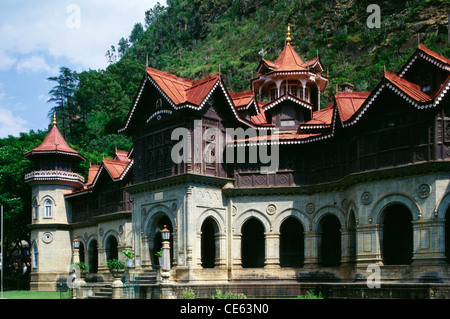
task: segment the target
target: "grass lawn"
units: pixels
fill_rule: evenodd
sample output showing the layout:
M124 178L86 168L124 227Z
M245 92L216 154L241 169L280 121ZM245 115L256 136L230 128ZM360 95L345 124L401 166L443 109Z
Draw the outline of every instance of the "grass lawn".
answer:
M15 290L13 291L4 291L3 293L3 297L7 299L60 299L60 292L53 292L31 291Z

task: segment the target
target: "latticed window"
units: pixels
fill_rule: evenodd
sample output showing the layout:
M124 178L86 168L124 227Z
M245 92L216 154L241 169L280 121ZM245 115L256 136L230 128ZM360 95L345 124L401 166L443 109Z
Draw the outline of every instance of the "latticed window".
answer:
M33 216L36 220L38 217L38 208L39 208L36 198L33 202Z
M51 200L47 199L44 204L45 212L45 213L44 217L47 218L52 218L52 204Z

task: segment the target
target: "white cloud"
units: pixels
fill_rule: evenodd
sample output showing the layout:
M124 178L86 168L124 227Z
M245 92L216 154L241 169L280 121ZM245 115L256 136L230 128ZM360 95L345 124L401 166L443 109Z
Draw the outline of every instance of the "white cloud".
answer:
M2 34L2 40L0 44L0 51L11 52L22 55L29 55L38 52L48 54L54 58L64 58L81 69L96 68L103 68L107 66L105 54L111 45L116 45L121 37L128 37L135 23L144 21L145 11L153 7L158 0L128 0L92 1L85 0L69 1L53 0L41 1L38 6L35 1L27 1L1 0L0 5L0 34ZM11 57L3 68L10 67L15 61ZM80 11L73 11L74 7Z
M25 120L18 116L13 115L11 111L7 109L5 109L0 106L0 114L3 114L0 117L0 138L4 138L10 135L15 136L19 136L19 132L27 132L28 130L26 127L27 122Z
M16 61L16 59L8 56L6 53L0 50L0 71L7 71L12 68Z
M42 56L31 56L31 57L24 59L20 60L17 64L16 68L19 73L28 72L35 72L44 71L50 73L57 73L58 71L58 67L50 67Z

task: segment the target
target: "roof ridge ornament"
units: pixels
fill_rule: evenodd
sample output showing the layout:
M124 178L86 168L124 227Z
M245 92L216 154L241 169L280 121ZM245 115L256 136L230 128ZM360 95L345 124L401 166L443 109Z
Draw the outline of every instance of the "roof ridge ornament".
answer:
M287 32L286 44L290 44L291 40L290 33L290 23L288 23Z
M53 126L56 126L57 122L56 124L56 113L54 113L53 116L53 123L52 121Z

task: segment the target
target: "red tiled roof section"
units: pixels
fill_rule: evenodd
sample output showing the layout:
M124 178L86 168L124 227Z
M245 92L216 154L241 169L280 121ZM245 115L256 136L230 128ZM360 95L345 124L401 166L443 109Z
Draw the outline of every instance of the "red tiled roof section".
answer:
M294 133L285 133L283 134L279 134L275 136L271 135L260 136L256 136L248 137L244 139L235 140L235 142L239 143L248 142L263 142L278 141L283 142L281 141L301 140L305 140L311 138L317 137L322 135L324 133L308 133L304 134Z
M249 91L239 92L234 93L232 92L229 93L231 98L232 99L234 104L237 108L241 107L246 106L251 102L254 97L254 93L250 90Z
M104 166L108 171L113 179L115 179L120 178L123 173L130 163L113 159L107 159L106 157L103 161Z
M450 65L450 59L446 58L443 56L429 49L422 44L419 44L419 49L430 56L436 59L445 64Z
M193 82L191 87L187 90L186 94L186 98L187 102L197 105L200 105L207 95L211 90L218 80L219 80L220 76L219 74L215 74L206 77L197 81Z
M275 62L276 71L293 71L306 70L304 62L302 60L291 45L287 44Z
M92 165L89 169L87 184L87 185L91 185L94 181L97 174L100 168L100 165Z
M71 153L75 155L80 155L79 152L70 147L65 140L58 129L56 125L52 127L52 128L43 141L40 145L32 150L32 152L60 152Z
M419 102L427 102L431 100L431 97L421 91L421 89L419 85L412 83L403 78L401 78L398 76L392 73L386 71L385 74L385 78L399 89L410 97L414 99Z
M326 108L316 111L313 112L313 116L311 120L307 122L303 124L310 125L332 125L334 107L333 109L332 103L330 103Z
M173 102L177 105L187 103L191 103L197 106L202 102L215 84L220 79L220 74L211 75L199 80L195 81L179 77L173 74L152 68L148 67L147 72L156 83Z
M360 108L364 102L370 94L370 92L364 91L360 92L357 91L353 92L336 92L335 98L342 121L344 122L350 119Z
M128 158L128 152L119 150L116 150L115 155L115 159L118 160L125 162L129 162L132 160Z

